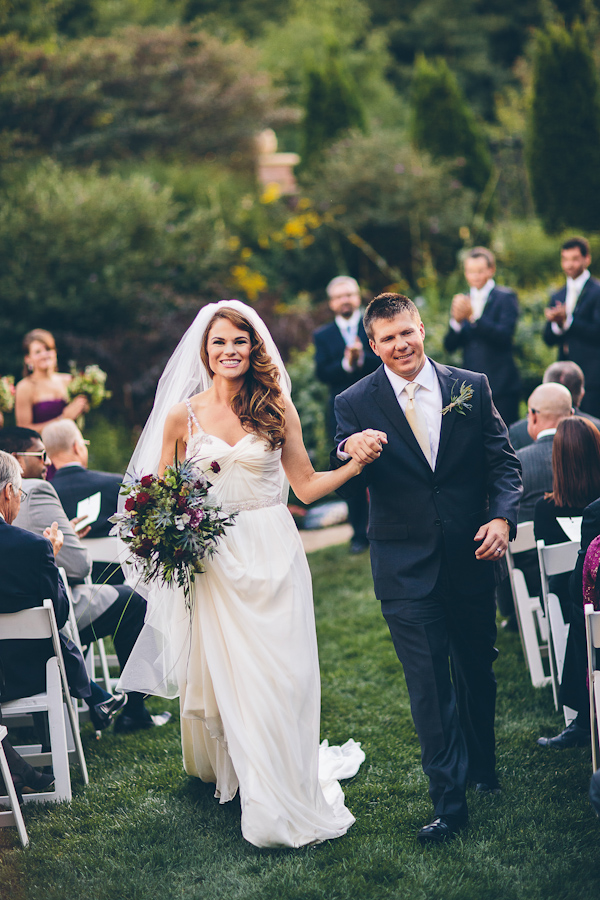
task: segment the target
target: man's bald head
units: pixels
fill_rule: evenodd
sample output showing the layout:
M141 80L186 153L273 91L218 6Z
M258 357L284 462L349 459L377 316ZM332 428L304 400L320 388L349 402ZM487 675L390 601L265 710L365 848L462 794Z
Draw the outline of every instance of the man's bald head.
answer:
M529 397L528 406L528 431L533 440L536 440L539 433L547 429L556 428L561 420L573 414L573 400L570 392L564 385L556 383L545 383L537 387Z

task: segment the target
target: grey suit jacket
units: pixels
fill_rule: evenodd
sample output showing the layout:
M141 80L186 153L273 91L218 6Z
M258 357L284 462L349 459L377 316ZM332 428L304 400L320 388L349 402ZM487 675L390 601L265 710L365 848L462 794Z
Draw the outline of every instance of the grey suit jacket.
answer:
M534 509L537 502L546 493L552 491L552 457L553 435L545 435L530 445L517 450L516 453L521 462L522 468L523 492L518 518L518 522L532 521L534 517Z
M72 586L73 599L78 626L80 630L93 622L114 603L118 596L117 591L109 585L93 585L81 584L90 574L92 565L88 552L71 526L54 487L49 483L41 479L23 479L22 487L27 496L22 502L19 514L13 524L34 534L43 535L44 530L56 521L64 536L64 543L56 558L57 566L64 568L69 582Z

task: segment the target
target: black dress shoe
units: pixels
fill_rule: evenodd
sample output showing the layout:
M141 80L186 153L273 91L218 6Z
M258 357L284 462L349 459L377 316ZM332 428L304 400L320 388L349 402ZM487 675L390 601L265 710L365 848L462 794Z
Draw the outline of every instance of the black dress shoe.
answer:
M591 738L590 731L578 725L575 719L559 734L551 738L543 737L538 738L537 743L539 746L560 749L565 749L575 747L589 746Z
M452 817L447 817L441 816L433 819L431 823L422 827L417 834L417 839L421 845L443 843L451 840L456 837L460 829L466 825L466 822L458 822Z
M109 726L115 714L127 704L127 694L123 693L117 693L101 703L89 708L89 713L90 719L96 731L103 730Z
M352 539L350 545L350 554L357 555L364 552L369 549L369 541L364 539Z
M41 772L28 764L26 764L23 771L12 778L18 778L23 782L23 792L43 792L49 789L55 782L55 777L52 771L46 772Z
M475 788L475 793L482 795L499 795L501 792L501 788L497 781L492 782L480 782L476 783Z
M114 729L114 733L119 734L124 734L140 730L163 726L168 723L171 718L171 712L165 711L159 714L135 718L122 714L115 722Z

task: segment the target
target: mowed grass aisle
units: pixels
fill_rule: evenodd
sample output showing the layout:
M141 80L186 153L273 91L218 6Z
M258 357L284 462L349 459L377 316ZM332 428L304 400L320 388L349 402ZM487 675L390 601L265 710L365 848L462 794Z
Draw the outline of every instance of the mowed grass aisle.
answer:
M344 546L312 554L323 688L322 736L337 744L350 736L360 740L368 758L356 778L344 785L347 803L358 821L343 839L295 851L259 851L241 839L238 801L220 807L210 786L188 778L182 770L177 724L146 734L116 737L108 733L97 743L86 725L84 738L92 783L84 790L76 776L73 805L25 810L32 847L21 852L13 828L0 831L0 891L3 900L252 900L392 900L472 900L567 900L600 898L600 828L586 797L592 767L586 748L554 753L535 747L536 736L560 730L561 721L553 709L550 690L534 691L527 680L517 635L499 635L498 753L503 794L495 798L470 797L471 822L466 836L445 847L423 850L416 845L415 832L432 815L402 674L373 594L367 557L350 558ZM156 698L150 702L156 712L166 705Z

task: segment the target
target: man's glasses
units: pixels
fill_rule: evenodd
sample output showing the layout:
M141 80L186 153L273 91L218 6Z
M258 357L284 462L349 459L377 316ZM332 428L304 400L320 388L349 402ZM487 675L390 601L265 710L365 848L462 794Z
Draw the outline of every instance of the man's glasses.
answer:
M529 408L528 411L528 413L534 415L539 413L539 411L535 409L531 408Z
M37 451L17 452L16 455L21 456L35 457L39 458L44 462L48 462L48 456L46 450L40 450L42 451Z

